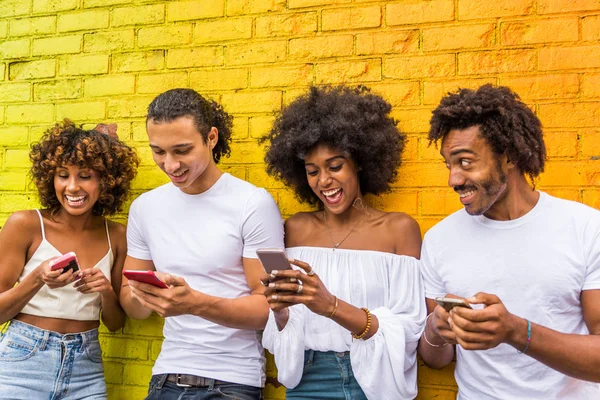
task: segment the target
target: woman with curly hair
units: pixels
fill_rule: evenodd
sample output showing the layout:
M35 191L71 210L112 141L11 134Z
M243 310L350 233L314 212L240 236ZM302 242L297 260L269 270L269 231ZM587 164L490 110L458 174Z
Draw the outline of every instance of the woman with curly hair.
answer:
M125 315L119 303L122 268L126 253L125 226L105 219L121 209L137 170L138 158L132 149L116 138L116 125L99 125L93 130L83 130L66 120L47 131L39 142L33 145L30 154L32 165L31 172L44 209L19 211L12 214L0 232L0 253L2 257L2 268L0 272L0 324L10 322L0 341L0 391L13 399L107 399L98 334L99 320L112 332L124 326ZM75 252L79 263L79 271L67 268L51 271L51 261L68 252Z
M263 345L274 354L280 382L287 386L287 399L413 399L416 395L416 350L423 326L425 310L418 258L420 253L421 237L418 223L407 214L378 210L365 199L366 194L376 195L389 190L390 184L396 177L405 140L389 113L392 106L366 88L312 88L309 93L292 102L278 117L271 132L263 139L269 143L266 159L268 173L290 186L302 202L318 206L318 211L297 213L285 222L286 253L295 269L273 271L261 277L271 312L263 337Z

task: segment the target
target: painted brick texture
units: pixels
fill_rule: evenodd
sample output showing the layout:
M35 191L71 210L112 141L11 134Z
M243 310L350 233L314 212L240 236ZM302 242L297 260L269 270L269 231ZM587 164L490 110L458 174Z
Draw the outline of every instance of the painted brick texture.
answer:
M418 220L424 232L461 205L446 184L447 174L436 147L428 145L426 134L432 110L447 91L490 83L510 86L535 110L544 124L549 157L547 169L538 182L538 188L600 209L600 3L596 0L509 0L503 1L433 0L1 0L0 5L0 227L12 211L39 206L27 176L29 144L38 139L45 128L64 116L85 124L107 121L119 123L119 136L138 148L143 163L133 187L135 196L167 181L154 165L148 150L144 124L145 109L154 95L173 87L191 87L218 101L235 117L232 154L221 167L235 175L270 190L285 217L305 209L283 185L265 174L262 149L255 141L269 130L275 113L313 84L365 84L392 103L394 115L408 139L399 176L391 193L371 201L386 210L407 212ZM155 316L146 321L128 320L121 332L101 334L110 399L142 399L162 340L162 320ZM419 399L455 399L456 392L452 365L439 372L419 364ZM266 400L284 399L284 389L277 384L273 358L268 356L268 382L265 391ZM126 222L126 210L116 218Z

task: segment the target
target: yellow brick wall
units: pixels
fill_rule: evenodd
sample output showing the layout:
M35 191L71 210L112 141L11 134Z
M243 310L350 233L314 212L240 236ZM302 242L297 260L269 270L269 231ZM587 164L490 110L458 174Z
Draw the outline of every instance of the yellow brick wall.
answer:
M139 149L143 162L134 186L135 195L165 182L165 176L154 167L147 146L143 120L146 107L154 95L173 87L191 87L221 102L236 119L232 157L223 161L223 169L268 189L278 202L285 217L304 208L279 183L266 176L262 164L263 152L254 140L268 130L275 112L312 84L366 84L385 97L394 105L394 115L409 138L399 179L391 194L372 200L385 209L406 211L419 221L424 231L460 205L446 186L447 173L435 148L427 148L426 132L431 111L445 92L461 87L474 87L489 82L512 86L538 114L544 123L550 161L538 187L555 194L600 208L600 2L596 0L514 0L492 1L468 0L202 0L171 1L145 0L0 0L0 224L15 210L35 207L38 203L26 176L28 147L52 122L67 116L81 123L118 122L120 136ZM147 321L128 321L122 332L101 334L111 399L142 399L161 341L161 319L154 317ZM456 391L451 368L440 372L421 367L419 371L420 399L452 399ZM268 399L284 399L283 391L269 384L266 391ZM268 363L270 378L275 374L272 362Z

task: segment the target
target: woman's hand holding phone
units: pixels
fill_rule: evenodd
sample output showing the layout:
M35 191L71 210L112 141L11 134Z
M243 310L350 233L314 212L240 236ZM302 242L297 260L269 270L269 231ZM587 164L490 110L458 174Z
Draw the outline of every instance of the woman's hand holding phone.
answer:
M47 286L52 289L63 287L74 281L79 278L79 271L76 272L72 269L65 271L62 269L52 269L51 261L56 259L59 257L54 257L44 261L38 266L39 276L40 280Z
M102 296L115 291L114 290L110 282L99 268L91 268L80 271L80 278L75 282L74 287L80 292L85 294L90 293L100 293Z

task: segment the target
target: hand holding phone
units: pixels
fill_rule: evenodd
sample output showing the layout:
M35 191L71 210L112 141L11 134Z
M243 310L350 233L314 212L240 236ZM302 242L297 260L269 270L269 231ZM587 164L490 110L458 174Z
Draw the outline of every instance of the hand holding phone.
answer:
M461 307L472 308L470 304L464 299L460 298L438 297L436 298L435 299L436 303L441 306L448 312L453 308L456 307Z
M75 252L69 252L59 257L54 259L49 262L50 270L53 271L63 269L62 274L70 270L74 273L80 270L79 264Z
M123 270L123 274L127 279L149 284L159 288L163 288L165 289L169 287L155 275L154 271L150 270Z
M284 270L292 268L285 253L284 249L272 249L264 248L262 249L257 249L256 253L266 272L270 274L274 270Z

